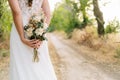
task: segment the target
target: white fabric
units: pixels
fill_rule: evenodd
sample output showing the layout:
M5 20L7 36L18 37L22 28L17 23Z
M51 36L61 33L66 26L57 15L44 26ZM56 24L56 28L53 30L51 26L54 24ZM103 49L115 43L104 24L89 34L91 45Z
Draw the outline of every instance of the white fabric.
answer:
M33 48L30 47L21 42L21 41L15 26L13 22L11 33L10 36L10 80L57 80L53 66L51 62L48 50L48 46L47 41L43 41L43 42L40 48L38 49L40 61L37 63L35 63L32 61L33 57ZM28 8L24 2L28 0L19 0L20 7L22 11L23 23L24 26L28 21L28 19L30 15ZM35 12L39 11L39 7L40 8L42 4L42 0L32 0L34 1L33 4L31 11L32 12L34 13Z

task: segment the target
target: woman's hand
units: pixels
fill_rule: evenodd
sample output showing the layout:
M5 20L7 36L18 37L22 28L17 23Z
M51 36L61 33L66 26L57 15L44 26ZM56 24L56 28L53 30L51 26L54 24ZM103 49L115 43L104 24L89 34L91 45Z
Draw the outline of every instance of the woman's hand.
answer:
M33 48L39 48L41 43L41 41L37 40L32 39L34 40L29 40L24 38L23 40L22 38L22 42L27 45Z
M39 48L40 44L40 41L38 40L33 40L35 39L31 40L27 39L23 38L24 39L21 39L23 43L30 47L35 48Z
M36 44L35 44L37 49L41 46L42 42L43 41L38 40Z

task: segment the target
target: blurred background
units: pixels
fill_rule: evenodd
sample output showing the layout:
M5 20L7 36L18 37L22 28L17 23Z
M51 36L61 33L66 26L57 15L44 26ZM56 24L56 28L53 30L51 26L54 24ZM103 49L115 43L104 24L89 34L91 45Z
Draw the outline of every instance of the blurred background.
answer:
M120 37L119 39L120 33L120 9L119 11L120 5L119 6L120 2L119 0L49 0L51 11L51 17L52 15L51 23L49 27L48 39L48 45L51 59L58 78L58 80L120 80ZM11 27L13 21L11 11L8 3L7 0L0 0L0 80L8 80L9 74L9 43Z

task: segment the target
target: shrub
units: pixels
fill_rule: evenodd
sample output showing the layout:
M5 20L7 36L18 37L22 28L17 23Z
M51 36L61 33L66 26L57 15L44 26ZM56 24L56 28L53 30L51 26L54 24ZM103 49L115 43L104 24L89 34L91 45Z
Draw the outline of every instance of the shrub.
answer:
M105 29L105 33L107 34L108 33L114 33L118 32L118 30L120 27L120 23L115 17L115 19L109 22Z
M69 35L71 35L71 33L74 29L75 28L79 25L79 22L77 17L74 16L76 16L73 11L71 7L69 5L62 3L63 4L59 4L57 8L56 6L55 12L54 10L52 21L51 19L50 30L50 31L59 30L57 31L63 30L64 31Z

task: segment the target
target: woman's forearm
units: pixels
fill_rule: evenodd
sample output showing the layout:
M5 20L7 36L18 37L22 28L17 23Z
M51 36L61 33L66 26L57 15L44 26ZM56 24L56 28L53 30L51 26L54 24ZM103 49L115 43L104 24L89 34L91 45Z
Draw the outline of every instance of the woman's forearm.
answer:
M25 39L24 38L24 34L23 27L22 23L23 25L22 21L22 17L20 13L19 14L13 13L13 18L16 28L21 40Z
M48 0L43 0L43 2L42 7L46 17L46 22L48 25L49 26L51 18L51 15L50 8Z
M51 20L51 16L48 16L47 14L46 18L46 22L49 27L49 25Z
M13 16L13 18L16 28L21 40L24 39L24 35L23 24L22 19L21 10L18 3L18 0L8 0L9 2L9 4L11 8Z

